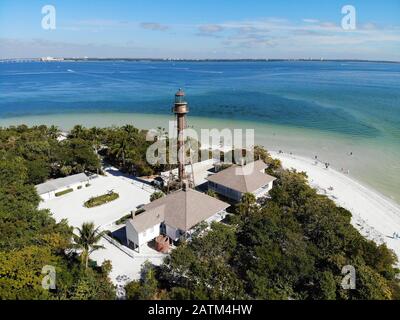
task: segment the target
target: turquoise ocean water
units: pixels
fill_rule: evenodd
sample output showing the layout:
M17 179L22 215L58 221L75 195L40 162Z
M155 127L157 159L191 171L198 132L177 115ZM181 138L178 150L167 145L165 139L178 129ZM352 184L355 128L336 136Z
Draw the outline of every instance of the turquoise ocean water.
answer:
M196 128L254 128L256 132L256 141L273 150L284 150L310 157L317 155L338 169L350 169L350 175L400 203L400 64L363 62L148 62L102 61L98 62L51 62L0 63L0 126L23 123L32 124L55 124L66 130L76 123L104 126L131 123L143 128L165 126L172 117L170 112L174 93L180 86L185 89L190 106L189 123Z

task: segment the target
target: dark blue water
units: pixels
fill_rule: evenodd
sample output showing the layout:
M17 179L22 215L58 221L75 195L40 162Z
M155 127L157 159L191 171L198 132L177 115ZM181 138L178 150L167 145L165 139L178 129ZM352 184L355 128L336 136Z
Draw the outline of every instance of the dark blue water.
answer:
M58 113L107 112L130 112L169 114L174 92L180 87L185 88L191 109L191 115L198 116L243 120L321 130L329 132L368 138L385 136L389 139L400 139L400 64L350 62L116 62L56 62L0 63L0 118Z

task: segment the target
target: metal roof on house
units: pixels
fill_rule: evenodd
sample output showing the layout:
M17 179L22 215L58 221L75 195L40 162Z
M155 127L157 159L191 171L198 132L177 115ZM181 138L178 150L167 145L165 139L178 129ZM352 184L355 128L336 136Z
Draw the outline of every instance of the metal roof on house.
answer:
M35 186L38 194L41 195L49 192L58 190L67 187L74 184L84 182L88 180L88 176L84 173L80 173L78 174L77 174L61 178L50 180L41 184L39 184Z
M261 172L269 166L261 160L256 161L243 166L234 165L228 168L206 178L207 180L234 190L238 191L242 193L253 192L273 181L277 179L263 172Z
M195 190L189 188L175 192L151 202L142 208L146 211L128 220L137 232L142 232L161 222L165 222L167 225L186 232L199 223L207 219L215 214L224 210L230 206L229 204Z

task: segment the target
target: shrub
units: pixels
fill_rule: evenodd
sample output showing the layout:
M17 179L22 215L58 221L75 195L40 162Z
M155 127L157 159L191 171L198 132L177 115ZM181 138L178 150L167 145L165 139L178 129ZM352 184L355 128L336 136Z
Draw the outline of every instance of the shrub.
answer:
M74 189L71 188L55 193L56 198L57 197L67 194L74 191L72 190Z
M99 196L90 198L89 200L84 203L84 205L86 208L90 208L102 205L109 202L113 201L119 198L119 194L118 194L114 192L112 192Z
M163 197L164 195L164 193L160 191L158 191L154 192L152 195L151 193L150 200L152 202L158 199Z
M214 190L208 189L206 193L207 195L215 198L218 198L217 194Z
M126 220L130 219L132 216L132 214L128 214L124 216L117 220L115 223L118 225L124 224Z

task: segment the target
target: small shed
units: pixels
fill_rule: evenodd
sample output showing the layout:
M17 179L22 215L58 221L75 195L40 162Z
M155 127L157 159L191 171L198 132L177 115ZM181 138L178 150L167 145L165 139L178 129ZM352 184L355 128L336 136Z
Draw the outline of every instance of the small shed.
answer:
M61 178L50 180L43 183L35 186L36 190L40 197L44 200L49 200L55 198L57 193L69 190L73 191L79 189L83 187L87 184L89 180L88 176L84 173L77 174Z

